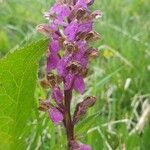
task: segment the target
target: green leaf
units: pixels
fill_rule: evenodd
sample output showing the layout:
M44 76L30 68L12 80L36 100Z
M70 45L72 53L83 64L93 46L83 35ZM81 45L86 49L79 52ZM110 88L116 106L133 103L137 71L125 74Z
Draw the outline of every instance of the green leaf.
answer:
M37 71L38 67L37 62L38 60L46 50L48 44L48 40L40 40L24 47L13 52L8 54L5 58L0 61L0 149L10 150L23 150L25 149L26 129L28 128L27 124L29 119L30 119L33 106L34 102L34 93L36 85L37 79Z
M150 123L146 125L144 131L142 141L142 146L143 150L149 149L150 148L150 144L149 140L150 136Z

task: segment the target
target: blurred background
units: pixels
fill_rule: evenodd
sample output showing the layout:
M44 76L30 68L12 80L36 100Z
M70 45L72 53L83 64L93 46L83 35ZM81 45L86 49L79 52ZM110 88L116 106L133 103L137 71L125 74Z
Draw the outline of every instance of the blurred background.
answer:
M82 142L87 143L92 145L93 150L150 150L150 67L150 0L95 0L95 4L90 8L94 10L97 9L103 11L103 18L95 23L95 28L101 35L101 40L94 44L100 50L100 56L95 60L90 63L90 68L89 75L86 79L86 91L84 96L89 95L94 95L98 98L95 107L91 108L87 115L82 120L76 128L77 133ZM9 50L14 49L32 41L37 40L44 37L34 31L37 25L47 21L43 18L43 13L50 8L54 1L52 0L0 0L0 58L4 56ZM64 132L60 126L56 127L50 122L46 115L37 112L33 113L33 117L29 124L33 129L30 135L27 139L27 150L33 150L37 149L44 150L54 150L65 149L65 146L61 143L65 143L65 139ZM37 97L46 97L45 93L39 85L36 92ZM72 108L74 108L74 103L83 98L76 95L74 99ZM38 119L34 116L38 115Z

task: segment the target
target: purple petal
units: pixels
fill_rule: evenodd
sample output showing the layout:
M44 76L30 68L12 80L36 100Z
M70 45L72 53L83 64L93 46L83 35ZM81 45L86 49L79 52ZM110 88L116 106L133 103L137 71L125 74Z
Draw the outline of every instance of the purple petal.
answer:
M80 59L80 63L82 66L83 67L87 67L88 62L88 58L84 56L84 57Z
M51 23L50 27L52 31L58 31L58 27L55 23Z
M56 54L50 54L47 61L47 72L51 72L51 70L56 68L57 64L58 63L60 59L58 55Z
M83 42L78 43L80 42L77 43L77 44L79 48L79 51L75 54L74 55L74 59L79 60L84 56L86 49L86 44Z
M65 76L67 72L66 71L66 67L67 63L71 60L71 55L66 55L68 56L65 56L58 62L57 67L57 71L59 76Z
M80 63L82 67L87 67L88 61L88 57L87 57L84 55L76 54L74 57L74 59Z
M87 46L88 45L84 42L81 42L81 41L77 43L79 48L79 51L75 54L74 55L73 59L78 60L76 61L80 62L80 64L84 67L86 67L88 63L88 59L85 54Z
M61 5L57 3L55 3L52 8L51 8L49 12L51 13L49 14L56 14L54 13L59 14L61 11Z
M73 0L73 4L75 5L76 4L78 0Z
M74 0L74 4L78 5L78 7L81 6L79 7L83 7L87 8L87 4L89 6L93 4L94 2L94 0Z
M65 78L65 85L64 86L65 90L68 90L72 88L73 81L74 79L74 75L71 73L69 73Z
M93 23L94 22L89 21L91 22L83 23L82 23L79 25L78 32L88 32L92 31Z
M55 14L55 13L60 17L62 18L67 17L69 16L71 11L69 6L65 4L64 5L60 4L56 4L58 3L54 4L54 5L51 10L50 9L51 14Z
M53 99L57 102L55 103L61 104L63 100L64 96L63 98L63 94L59 87L54 87L54 89L52 91L52 99Z
M69 41L73 41L75 38L76 34L78 30L78 25L77 21L74 21L72 22L66 27L64 32L66 36L67 36Z
M58 124L62 122L63 120L63 114L56 108L50 108L48 111L50 119L56 124Z
M70 7L68 5L64 4L55 3L54 5L49 12L49 14L53 16L54 14L55 18L53 20L55 24L65 26L67 25L65 21L65 18L69 16L71 12Z
M74 84L73 86L76 91L82 94L84 93L85 89L85 85L84 81L82 77L78 75L78 76L75 77Z
M86 2L86 0L76 0L75 3L75 8L82 8L87 9L88 8Z
M53 22L50 26L52 39L58 40L61 34L60 33L58 27L59 26L54 23Z
M91 146L89 145L82 144L80 147L81 150L92 150Z
M66 27L67 25L66 21L65 23L64 20L62 18L58 18L54 20L54 23L58 25L60 25Z
M50 43L49 49L51 53L52 51L52 53L55 52L57 53L60 49L59 42L60 41L54 40Z
M78 48L79 46L79 52L78 50L77 55L80 55L82 58L85 53L87 48L87 43L84 41L79 41L78 43L77 41Z
M69 6L65 4L66 5L62 5L61 11L59 15L60 15L61 18L64 18L69 16L71 12L70 7Z

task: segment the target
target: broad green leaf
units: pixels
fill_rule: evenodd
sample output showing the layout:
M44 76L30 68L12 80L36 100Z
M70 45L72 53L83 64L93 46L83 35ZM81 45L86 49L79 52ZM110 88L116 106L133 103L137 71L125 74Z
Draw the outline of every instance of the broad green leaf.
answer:
M0 150L22 150L26 149L25 146L26 132L25 132L28 127L27 124L29 119L30 119L34 101L34 93L36 85L37 79L37 71L38 67L37 62L38 60L46 50L48 44L48 40L40 40L24 47L13 52L8 54L5 58L0 61Z

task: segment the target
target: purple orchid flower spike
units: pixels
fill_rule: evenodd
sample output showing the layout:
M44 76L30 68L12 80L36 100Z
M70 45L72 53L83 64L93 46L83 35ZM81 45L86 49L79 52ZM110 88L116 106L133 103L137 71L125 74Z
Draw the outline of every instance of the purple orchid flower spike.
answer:
M56 124L63 124L66 131L69 150L93 150L89 145L81 144L77 140L74 131L75 126L86 113L89 108L95 104L96 98L92 96L85 98L82 102L77 104L75 111L73 116L71 116L70 107L72 99L72 92L74 91L80 94L84 94L85 90L85 83L84 79L87 75L88 67L89 60L98 56L98 50L90 46L90 43L95 41L99 39L99 34L93 30L93 26L95 19L100 18L102 13L98 11L91 12L89 8L94 2L94 0L56 0L55 4L52 7L49 11L44 14L45 18L48 20L48 24L42 24L37 27L37 31L45 35L50 38L49 49L47 57L46 77L47 78L40 82L43 87L52 89L50 98L53 99L48 103L46 102L40 102L40 110L48 112L50 119ZM53 100L53 104L49 103Z

